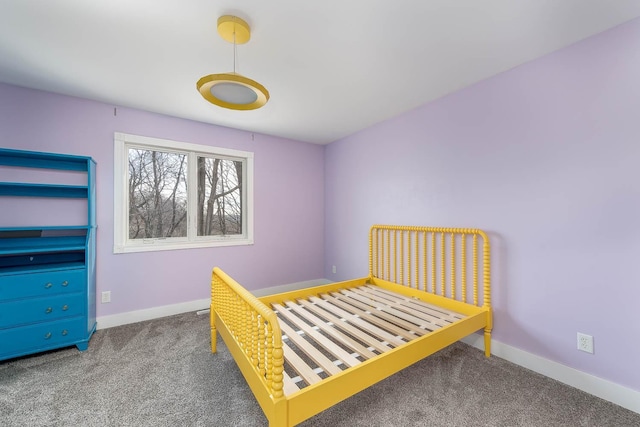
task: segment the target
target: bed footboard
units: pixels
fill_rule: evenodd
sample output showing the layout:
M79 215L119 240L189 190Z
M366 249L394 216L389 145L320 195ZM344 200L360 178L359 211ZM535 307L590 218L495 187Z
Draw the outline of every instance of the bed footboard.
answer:
M212 352L216 353L216 332L220 333L263 409L273 410L273 402L283 397L283 379L284 361L281 330L275 313L216 266L212 274L210 318Z

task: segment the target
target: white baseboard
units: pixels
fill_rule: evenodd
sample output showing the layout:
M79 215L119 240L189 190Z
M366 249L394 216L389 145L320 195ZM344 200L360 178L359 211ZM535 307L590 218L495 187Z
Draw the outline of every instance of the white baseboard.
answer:
M189 312L193 312L204 309L208 309L210 305L210 298L163 306L156 307L112 315L97 317L97 329L104 329L164 317Z
M112 315L97 317L97 329L104 329L174 315L189 312L194 312L199 311L208 312L210 304L210 298L186 302L123 313ZM326 279L315 279L307 281L288 284L252 291L257 297L269 295L331 283L331 281Z
M640 414L640 392L578 370L527 352L492 339L491 348L492 354L508 361L581 390ZM461 340L477 348L484 350L484 341L483 336L475 334Z

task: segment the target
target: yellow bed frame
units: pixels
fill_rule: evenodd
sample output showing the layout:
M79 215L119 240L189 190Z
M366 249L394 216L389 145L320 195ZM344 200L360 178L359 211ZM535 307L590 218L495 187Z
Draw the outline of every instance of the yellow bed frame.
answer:
M212 272L211 321L211 352L216 353L216 332L220 333L272 427L293 426L474 332L484 329L485 356L490 357L492 318L490 303L490 248L488 236L479 229L394 226L373 225L369 238L369 276L291 292L257 298L217 267ZM346 349L361 348L334 360L307 370L304 360L315 359L313 354L344 354ZM307 309L305 320L292 327L289 319ZM309 318L317 320L316 327L308 326ZM442 319L433 320L433 313L441 313ZM291 354L302 349L301 355ZM340 330L329 330L336 325Z

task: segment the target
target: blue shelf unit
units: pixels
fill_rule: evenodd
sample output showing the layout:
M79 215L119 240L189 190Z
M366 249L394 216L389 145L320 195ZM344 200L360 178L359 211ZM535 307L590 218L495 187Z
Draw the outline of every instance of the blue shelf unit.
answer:
M86 350L91 336L96 328L96 262L95 161L89 157L6 149L0 149L0 168L33 168L66 171L70 173L82 173L86 175L86 185L67 185L43 183L0 182L0 211L9 210L14 205L2 200L1 196L73 199L87 199L86 223L69 226L41 226L37 224L21 227L0 227L0 360L4 360L74 345L81 351Z

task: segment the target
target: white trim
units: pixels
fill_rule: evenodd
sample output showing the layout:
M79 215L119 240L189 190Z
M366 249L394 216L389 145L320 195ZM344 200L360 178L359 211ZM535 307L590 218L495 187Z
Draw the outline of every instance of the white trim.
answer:
M613 403L640 414L640 392L578 370L544 358L492 339L491 346L491 353L496 356L528 369ZM484 340L482 335L474 334L461 340L463 342L484 351Z
M172 140L123 133L115 131L114 136L115 141L120 141L124 143L130 143L151 148L163 147L169 150L190 151L203 154L214 154L236 158L253 157L253 153L239 150L190 143Z
M160 243L156 240L152 240L136 245L122 245L114 246L114 254L129 253L146 252L172 250L203 248L209 247L234 246L246 246L255 244L253 239L239 238L228 236L220 236L214 241L207 241L197 239L191 242L183 240L179 240L172 243L168 243L164 242Z
M165 317L188 312L194 312L202 309L209 308L210 302L210 298L203 299L170 305L162 306L105 316L97 317L97 330L104 329Z

